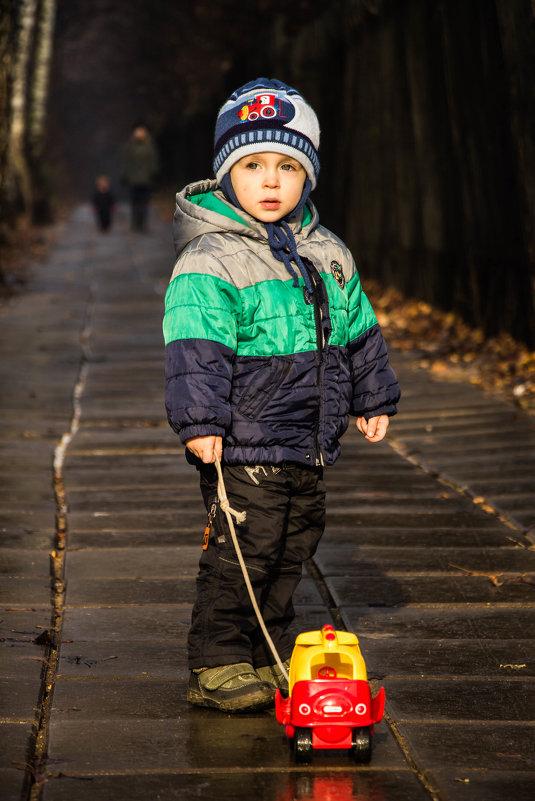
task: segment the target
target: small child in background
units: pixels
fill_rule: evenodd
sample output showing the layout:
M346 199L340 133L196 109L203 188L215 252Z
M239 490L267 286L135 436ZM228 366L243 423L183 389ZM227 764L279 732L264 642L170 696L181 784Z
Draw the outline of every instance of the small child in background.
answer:
M98 227L102 232L106 232L111 228L115 204L115 197L111 190L109 176L102 174L97 177L94 191L92 201Z

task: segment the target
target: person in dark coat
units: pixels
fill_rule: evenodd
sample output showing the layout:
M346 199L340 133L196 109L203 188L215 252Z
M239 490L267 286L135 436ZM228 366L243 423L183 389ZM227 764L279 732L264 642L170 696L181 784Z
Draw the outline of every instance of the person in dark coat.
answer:
M130 191L131 215L131 221L132 229L138 231L146 231L150 194L151 188L159 167L158 153L152 138L145 125L137 125L125 146L123 170L122 176Z

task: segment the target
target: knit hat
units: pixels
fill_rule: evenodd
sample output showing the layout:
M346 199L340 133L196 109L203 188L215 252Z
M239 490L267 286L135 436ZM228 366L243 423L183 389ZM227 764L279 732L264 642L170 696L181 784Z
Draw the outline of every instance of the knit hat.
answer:
M237 161L246 155L269 151L288 155L296 159L304 168L314 189L320 168L318 154L320 132L318 120L314 111L296 90L277 80L258 78L237 89L219 111L216 126L214 146L214 172L218 183Z

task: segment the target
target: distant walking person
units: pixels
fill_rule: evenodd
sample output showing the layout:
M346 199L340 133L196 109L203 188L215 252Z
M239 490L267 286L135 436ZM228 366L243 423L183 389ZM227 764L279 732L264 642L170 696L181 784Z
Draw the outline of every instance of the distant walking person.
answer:
M123 178L129 186L130 190L131 214L131 222L133 230L142 231L146 229L150 191L159 166L158 154L151 135L144 125L137 125L126 145L124 157Z
M115 198L110 186L110 181L108 175L99 175L96 180L94 192L92 198L92 203L98 227L102 232L106 232L111 228L115 203Z

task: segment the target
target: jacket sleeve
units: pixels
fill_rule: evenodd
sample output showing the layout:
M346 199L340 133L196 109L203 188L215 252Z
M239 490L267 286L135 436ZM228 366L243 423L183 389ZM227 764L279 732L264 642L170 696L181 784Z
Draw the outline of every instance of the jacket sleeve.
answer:
M367 419L384 414L391 416L397 413L397 404L401 394L396 376L389 362L386 344L371 304L362 289L357 270L349 282L349 351L352 380L352 399L350 412L356 416L363 416Z
M165 365L166 379L166 406L169 423L184 443L193 437L213 435L224 436L230 424L230 407L229 402L236 345L236 318L237 290L225 281L208 274L180 272L174 274L166 294L166 306L163 325L166 355Z

